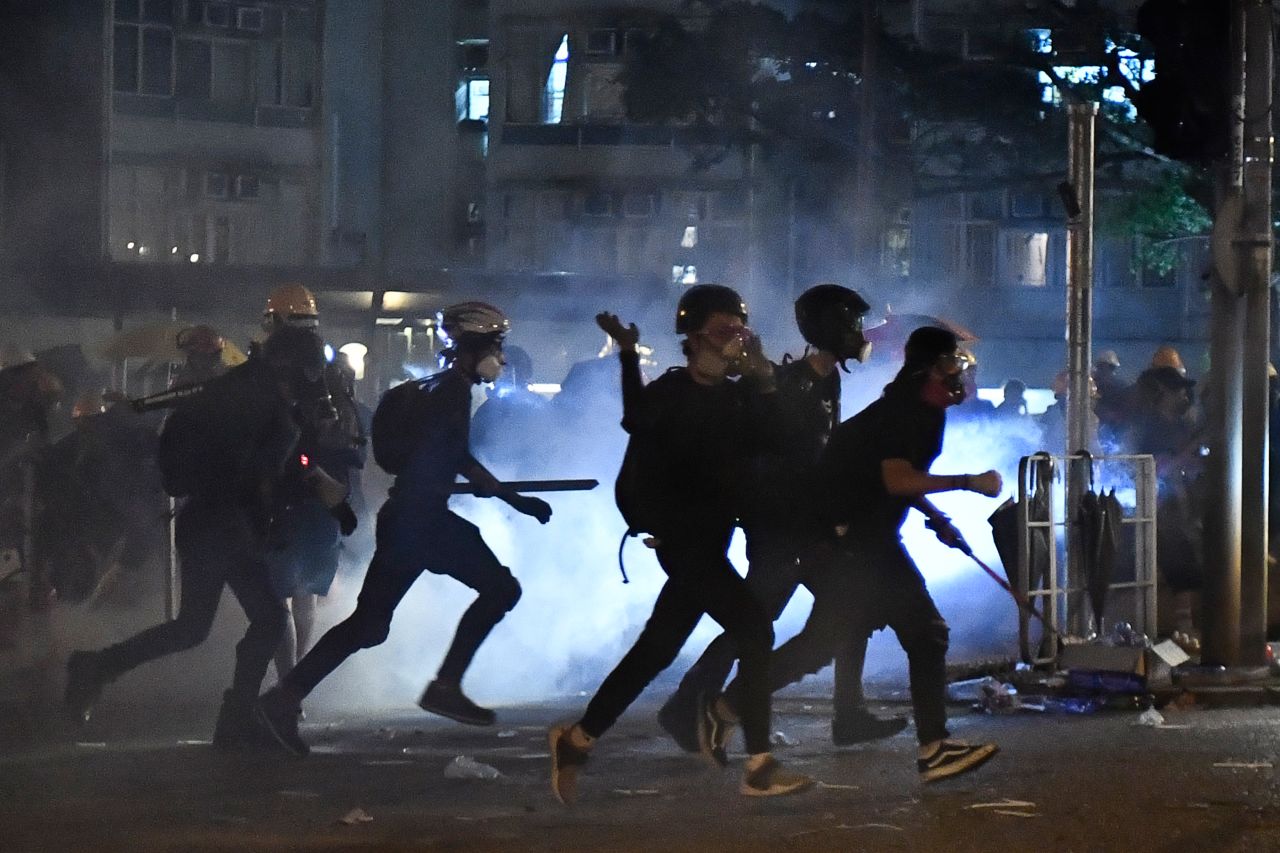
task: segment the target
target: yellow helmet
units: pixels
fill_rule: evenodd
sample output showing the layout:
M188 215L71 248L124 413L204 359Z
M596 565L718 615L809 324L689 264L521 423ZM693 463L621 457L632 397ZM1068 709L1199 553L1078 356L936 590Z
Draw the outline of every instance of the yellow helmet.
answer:
M315 297L306 287L298 283L287 283L276 288L267 299L263 320L264 326L269 330L281 325L311 328L318 326L318 312Z
M1156 350L1152 358L1150 367L1155 368L1167 367L1175 369L1180 375L1185 376L1187 371L1177 349L1169 345L1163 345Z

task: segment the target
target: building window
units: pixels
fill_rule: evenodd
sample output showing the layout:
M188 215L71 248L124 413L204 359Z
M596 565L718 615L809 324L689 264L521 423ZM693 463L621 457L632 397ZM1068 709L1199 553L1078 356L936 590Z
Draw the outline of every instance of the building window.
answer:
M174 58L174 37L172 27L172 0L133 1L115 3L115 24L113 32L113 90L119 92L168 97L173 94Z
M204 22L207 26L219 28L230 28L232 21L232 10L230 4L215 2L204 3Z
M563 113L563 105L570 53L569 48L569 36L565 34L554 56L552 65L546 81L544 103L544 124L557 124L561 122Z
M1047 263L1049 235L1043 232L1009 231L1004 233L1002 244L1002 256L1003 278L1019 285L1029 287L1044 287L1047 283Z
M609 193L601 192L592 192L586 194L583 200L583 214L590 217L607 217L612 215L612 198Z
M645 192L627 193L624 199L623 212L625 216L633 218L646 218L652 216L655 206L654 194Z
M259 8L241 7L237 9L236 17L237 29L249 32L261 32L263 28L263 21L264 19L263 10Z
M260 179L255 175L242 174L237 176L235 180L235 194L237 198L244 199L254 199L259 197L260 191Z
M218 172L206 172L204 180L204 194L206 197L224 199L228 197L230 185L229 179L226 174Z
M595 29L588 32L586 44L586 54L593 56L613 56L617 51L618 32L613 29Z
M458 121L468 120L481 121L488 121L490 102L490 81L486 79L467 79L459 86L455 97Z

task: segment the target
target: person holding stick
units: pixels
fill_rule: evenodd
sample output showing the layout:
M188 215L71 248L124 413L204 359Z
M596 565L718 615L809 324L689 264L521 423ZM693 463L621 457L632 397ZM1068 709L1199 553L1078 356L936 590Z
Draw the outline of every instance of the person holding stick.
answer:
M880 399L835 429L819 465L827 501L820 513L838 535L830 560L817 560L806 582L814 596L814 606L803 630L776 651L771 662L772 689L779 689L825 667L849 636L868 636L878 628L891 626L908 657L911 695L918 743L917 768L923 783L939 781L977 768L998 752L995 743L969 744L949 737L945 708L945 659L950 631L930 596L923 577L901 542L900 529L912 507L929 515L929 525L946 545L964 542L956 529L925 497L934 493L964 489L994 498L1002 488L1001 476L993 470L978 474L935 475L927 472L941 451L947 409L964 399L964 360L958 356L956 335L939 327L921 327L913 332L905 345L905 363ZM741 690L735 680L722 695L707 698L700 717L701 738L709 750L722 754L736 719Z

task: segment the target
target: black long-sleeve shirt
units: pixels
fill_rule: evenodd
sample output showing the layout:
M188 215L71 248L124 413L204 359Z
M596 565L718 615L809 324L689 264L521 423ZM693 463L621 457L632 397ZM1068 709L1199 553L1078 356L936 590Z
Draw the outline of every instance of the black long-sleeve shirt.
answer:
M762 394L751 381L723 381L714 385L698 384L685 368L673 368L646 386L642 384L637 354L622 352L624 414L622 424L630 437L616 489L619 507L631 528L654 533L661 538L664 532L734 524L746 504L750 459L767 447L776 447L779 439L776 394Z

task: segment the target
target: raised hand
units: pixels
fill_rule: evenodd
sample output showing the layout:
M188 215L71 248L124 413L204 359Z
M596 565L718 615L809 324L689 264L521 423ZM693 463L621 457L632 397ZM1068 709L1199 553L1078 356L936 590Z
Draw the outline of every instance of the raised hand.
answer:
M634 351L639 339L639 331L637 326L633 323L625 327L617 315L607 312L600 312L595 318L598 326L610 336L619 346L623 351Z

